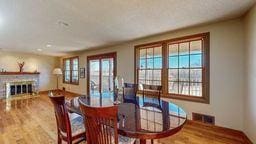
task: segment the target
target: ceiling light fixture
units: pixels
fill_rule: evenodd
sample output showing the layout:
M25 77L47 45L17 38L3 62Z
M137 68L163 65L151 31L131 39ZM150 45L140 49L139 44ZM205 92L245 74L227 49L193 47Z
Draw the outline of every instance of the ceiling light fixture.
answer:
M42 50L43 49L38 49L36 50L41 52Z
M60 20L61 21L58 21L59 26L64 27L68 27L69 25L69 24L65 22Z
M46 47L49 48L53 45L47 44Z

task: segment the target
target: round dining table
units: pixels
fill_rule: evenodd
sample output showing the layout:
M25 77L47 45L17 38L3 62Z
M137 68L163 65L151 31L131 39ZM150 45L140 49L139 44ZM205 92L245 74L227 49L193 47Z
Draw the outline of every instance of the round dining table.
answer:
M160 101L153 97L147 97L137 96L136 100L125 102L120 100L115 102L114 98L113 93L96 93L89 96L80 96L72 98L67 104L67 109L71 112L76 113L82 115L80 108L80 103L93 107L102 107L109 106L118 105L118 134L128 137L135 138L140 140L140 144L145 144L147 139L153 140L154 139L158 139L170 136L180 131L186 122L187 116L185 112L182 108L175 104L161 99Z

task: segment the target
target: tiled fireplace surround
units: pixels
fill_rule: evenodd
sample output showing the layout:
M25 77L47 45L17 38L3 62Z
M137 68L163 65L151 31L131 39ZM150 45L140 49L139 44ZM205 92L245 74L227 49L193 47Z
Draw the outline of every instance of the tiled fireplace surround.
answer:
M11 94L6 91L7 89L10 90L10 86L13 85L21 85L22 88L22 85L20 84L31 84L33 93L34 92L38 92L39 86L39 75L37 74L26 74L22 75L19 74L15 75L0 75L0 99L6 98L7 94L10 96L10 95Z

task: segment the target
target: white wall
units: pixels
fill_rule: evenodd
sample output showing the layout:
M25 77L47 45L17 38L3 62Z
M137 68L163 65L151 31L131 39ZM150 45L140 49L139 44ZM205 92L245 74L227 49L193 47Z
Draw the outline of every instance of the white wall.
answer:
M59 62L57 57L46 56L40 55L29 54L0 51L0 70L3 69L5 69L7 71L13 71L18 72L19 70L19 68L17 62L25 62L24 69L24 71L29 72L34 72L36 69L39 73L40 71L40 76L39 81L40 81L39 85L39 90L42 91L53 89L57 88L56 87L56 78L52 75L52 71L55 67L59 65L58 61Z
M191 113L195 112L208 114L216 116L216 124L222 126L239 130L243 130L243 111L244 91L244 40L243 21L240 19L231 20L207 25L190 28L167 33L130 42L122 44L117 46L81 52L76 55L80 55L80 67L86 67L86 59L88 55L100 54L103 53L117 51L117 74L123 77L126 82L134 82L134 45L140 44L173 38L189 35L205 32L210 32L210 104L206 104L176 100L169 100L181 105L187 113L189 118L191 118ZM62 84L69 90L78 93L86 94L86 79L80 79L80 85L78 86Z
M245 122L245 131L247 135L252 141L256 143L256 6L254 6L254 8L250 10L250 12L246 15L245 20L246 43L246 71L246 87L245 92L246 90L245 105L244 103L245 109L245 116L244 114Z

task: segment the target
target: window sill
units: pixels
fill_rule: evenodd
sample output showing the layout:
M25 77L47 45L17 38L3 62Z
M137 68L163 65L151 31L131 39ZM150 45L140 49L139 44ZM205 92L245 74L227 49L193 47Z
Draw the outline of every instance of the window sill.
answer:
M161 98L174 99L186 101L193 102L203 103L206 104L210 104L209 100L204 97L189 96L185 95L167 94L161 94ZM155 97L156 95L155 93L147 92L146 95L151 97ZM141 90L138 90L137 93L141 95L143 94Z
M178 95L168 94L164 95L163 93L162 97L165 98L169 98L174 99L187 101L194 102L202 103L206 104L210 104L210 103L209 99L208 99L204 97L189 96L183 95Z
M65 84L78 85L79 85L79 83L75 83L63 82Z

